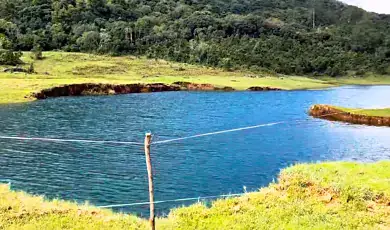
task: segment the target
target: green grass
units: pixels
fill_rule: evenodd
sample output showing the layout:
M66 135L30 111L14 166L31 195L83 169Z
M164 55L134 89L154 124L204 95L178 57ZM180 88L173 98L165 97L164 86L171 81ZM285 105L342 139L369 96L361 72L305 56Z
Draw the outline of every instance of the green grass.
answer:
M376 75L371 73L366 76L362 77L353 77L353 76L337 78L332 78L326 77L320 79L324 80L330 84L345 85L364 85L368 86L373 85L389 85L390 83L390 77L388 76L379 76L379 77Z
M169 215L177 229L377 229L390 227L390 208L388 204L390 196L390 162L381 162L374 164L339 163L327 163L310 165L306 164L298 165L282 171L279 183L271 185L257 193L253 193L236 199L222 200L215 202L210 209L201 204L175 210Z
M13 229L17 230L28 229L119 229L145 229L146 225L145 221L130 215L116 214L108 210L103 210L86 205L79 205L68 202L55 200L53 201L45 201L43 197L32 196L22 192L11 192L7 185L0 185L0 229Z
M131 56L116 57L77 53L51 52L44 52L45 59L36 61L31 60L29 53L25 53L22 59L28 66L28 63L34 63L36 74L12 73L8 73L0 72L0 104L5 103L16 103L30 101L33 99L26 97L33 92L59 85L79 83L110 83L114 84L135 83L165 83L169 84L178 81L184 81L196 83L209 83L218 86L229 86L239 90L244 90L253 86L263 86L274 87L288 90L301 89L316 89L336 86L342 84L390 84L390 78L380 77L376 78L372 77L367 79L355 78L329 79L315 79L306 77L273 75L262 73L254 73L243 71L228 72L219 69L151 59L131 57Z
M172 210L167 218L157 219L157 229L365 229L390 229L390 161L367 164L342 162L313 164L301 164L286 169L281 172L278 183L272 184L258 192L249 193L239 198L226 199L215 201L210 208L202 204L197 204ZM100 210L86 205L81 206L61 201L48 202L39 197L33 197L20 192L12 192L5 186L0 186L0 229L61 229L65 228L74 229L147 229L147 220L142 220L128 215L116 214L106 210Z
M335 106L331 106L339 110L351 113L352 114L356 114L368 116L386 117L390 117L390 108L378 109L366 109L348 108Z

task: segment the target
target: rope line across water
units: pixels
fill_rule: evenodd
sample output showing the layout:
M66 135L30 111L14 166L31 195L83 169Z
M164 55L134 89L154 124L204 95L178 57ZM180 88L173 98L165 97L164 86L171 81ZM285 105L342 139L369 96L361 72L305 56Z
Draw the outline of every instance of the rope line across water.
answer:
M305 119L289 120L285 121L269 123L239 128L219 131L201 134L185 137L177 138L166 140L153 142L152 144L163 144L177 141L190 139L207 136L240 131L258 128L263 127L268 127L277 125L285 123L294 122L307 121L313 118L307 118ZM66 139L41 138L23 137L0 136L0 139L24 140L33 141L65 142L87 143L104 144L112 144L135 145L144 145L144 143L135 142L115 141L104 141L88 140ZM232 197L244 195L245 193L235 194L214 196L198 197L167 200L157 201L153 204L158 204L172 202L179 202L196 200ZM106 208L127 207L141 205L147 205L151 202L137 202L139 203L120 204L101 206L98 208ZM338 113L328 114L316 117L317 118L345 113L349 112L336 112ZM6 182L11 186L11 180L0 180L0 182ZM364 110L365 109L350 110L353 112Z
M188 201L199 200L197 201L208 199L223 198L232 197L236 197L244 195L246 193L241 193L239 194L217 195L213 196L198 197L188 198L175 199L169 200L155 201L154 204L168 203L171 202L179 202ZM151 203L149 202L136 202L138 203L118 204L112 205L98 206L98 208L110 208L127 207L143 205L148 205ZM8 179L0 179L0 183L5 182L9 185L11 185L12 181Z
M186 137L178 138L167 140L153 142L152 144L162 144L177 141L195 138L201 137L214 135L232 132L240 131L258 128L263 127L272 126L283 123L284 122L276 122L274 123L261 124L259 125L246 127L233 129L220 131L213 132L195 135Z
M58 139L52 138L30 137L3 136L0 136L0 139L20 140L33 141L57 142L62 143L80 143L103 144L108 144L131 145L144 145L144 143L137 142L123 141L117 141L95 140L71 139ZM227 133L240 131L254 129L263 127L267 127L293 122L307 121L313 118L307 118L305 119L289 120L256 125L252 126L245 127L226 130L212 132L184 137L177 138L166 140L152 142L152 144L164 144L184 140L202 137L215 135ZM365 109L359 109L355 110L351 110L350 112L343 112L345 111L330 114L326 114L321 116L315 117L317 118L346 113L355 112L360 111Z
M172 202L176 202L191 201L196 200L213 199L218 198L235 197L244 195L244 193L239 194L222 195L214 196L197 197L189 198L185 198L179 199L165 200L152 202L155 204L167 203ZM111 208L126 207L144 205L148 205L151 203L149 202L140 202L136 203L122 204L110 205L102 206L98 206L98 208Z
M37 141L56 142L63 142L82 143L102 144L112 144L131 145L145 145L142 143L136 142L118 141L92 140L72 139L62 139L46 138L26 137L5 136L4 136L0 136L0 139L22 140L31 141Z
M262 127L266 127L289 123L292 122L299 122L311 120L313 118L308 118L304 119L289 120L277 122L263 124L252 126L245 127L227 130L211 132L209 133L200 134L186 137L177 138L166 140L152 142L152 144L164 144L168 143L173 142L190 139L214 135L240 131L254 129ZM318 118L335 115L349 112L340 112L318 116L315 118ZM365 109L358 109L356 110L351 110L351 112L355 112L360 111Z

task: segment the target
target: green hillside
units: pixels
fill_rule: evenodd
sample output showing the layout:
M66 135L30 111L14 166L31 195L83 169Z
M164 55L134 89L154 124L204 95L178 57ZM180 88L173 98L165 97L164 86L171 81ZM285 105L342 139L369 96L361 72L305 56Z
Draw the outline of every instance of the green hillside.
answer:
M390 74L390 16L370 13L358 8L333 0L248 0L244 1L230 0L151 0L147 1L139 0L0 0L0 49L30 51L31 50L59 50L76 52L80 51L118 55L128 54L133 55L146 55L152 58L160 58L173 61L222 67L227 70L238 69L249 69L253 71L265 71L296 75L303 74L337 76L341 75ZM0 54L0 64L9 56L2 50Z

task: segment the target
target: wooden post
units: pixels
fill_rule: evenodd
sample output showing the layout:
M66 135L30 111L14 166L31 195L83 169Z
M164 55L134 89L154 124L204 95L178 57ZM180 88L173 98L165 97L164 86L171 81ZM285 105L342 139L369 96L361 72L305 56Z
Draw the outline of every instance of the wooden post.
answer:
M151 227L152 230L155 230L155 215L154 210L155 212L154 205L154 196L153 177L152 167L151 163L150 152L151 136L152 137L151 133L146 133L145 138L145 152L146 162L148 174L149 189L150 207L150 218L149 220Z

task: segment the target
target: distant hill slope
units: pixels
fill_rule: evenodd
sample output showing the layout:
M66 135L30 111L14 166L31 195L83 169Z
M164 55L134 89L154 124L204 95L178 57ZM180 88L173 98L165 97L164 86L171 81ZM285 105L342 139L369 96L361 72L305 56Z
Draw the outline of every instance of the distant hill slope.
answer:
M31 50L34 46L47 50L57 50L108 53L119 55L124 54L144 55L177 61L223 67L227 69L244 68L255 70L264 70L287 74L305 74L338 76L347 74L362 75L368 72L379 74L390 74L390 16L370 13L356 7L332 0L185 0L179 1L167 0L0 0L0 49Z

